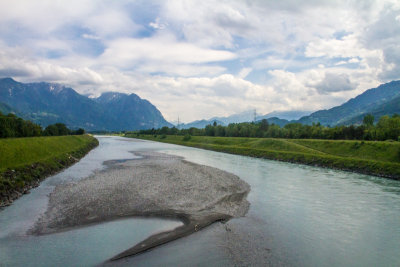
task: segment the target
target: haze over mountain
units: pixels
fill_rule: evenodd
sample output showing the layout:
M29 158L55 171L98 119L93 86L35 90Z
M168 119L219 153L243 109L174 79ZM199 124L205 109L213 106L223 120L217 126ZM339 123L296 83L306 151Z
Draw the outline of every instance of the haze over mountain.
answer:
M100 97L92 99L79 94L71 88L58 84L42 82L38 83L20 83L10 78L0 79L0 107L6 112L13 111L25 119L28 119L43 126L59 122L65 123L68 127L75 128L81 127L87 130L105 130L112 131L156 128L164 126L172 126L163 117L159 110L147 100L142 99L134 94L127 95L127 94L107 92L102 94Z
M342 124L347 125L353 123L360 123L363 116L369 113L373 114L376 120L383 115L391 115L395 113L400 113L399 105L398 102L400 94L400 81L393 81L368 90L363 93L339 106L326 110L317 111L298 120L298 122L305 124L310 124L319 122L323 125L329 125L333 126Z
M219 125L223 125L225 126L231 123L249 122L254 121L254 117L258 121L262 119L268 119L269 122L282 126L286 125L289 121L293 120L298 119L303 116L311 113L311 111L277 111L269 113L265 115L255 114L256 110L248 110L243 112L225 117L214 117L210 119L206 120L207 119L192 121L194 122L180 124L180 129L185 129L193 127L198 128L203 128L206 126L215 122Z
M299 118L302 113L310 113L306 111L298 111L272 112L262 116L257 115L256 119L259 121L266 118L270 124L274 123L282 127L290 122L306 124L319 123L326 126L361 124L364 116L371 113L375 118L376 122L381 116L386 115L400 114L400 81L393 81L368 90L363 93L339 106L334 107L328 110L320 110L312 113L310 115ZM203 120L181 125L184 128L196 127L196 125L204 127L209 124L212 124L215 120L218 124L225 125L230 123L245 122L249 122L254 121L254 111L249 110L244 112L226 117L216 117L209 120ZM300 119L295 120L296 117Z

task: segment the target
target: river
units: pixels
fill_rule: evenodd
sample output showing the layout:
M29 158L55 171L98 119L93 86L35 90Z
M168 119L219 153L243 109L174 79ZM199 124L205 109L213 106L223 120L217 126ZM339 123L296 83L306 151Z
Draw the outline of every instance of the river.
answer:
M116 137L98 137L101 144L78 163L60 173L45 180L41 185L0 212L0 266L92 266L101 264L109 258L141 241L151 234L176 227L182 223L173 220L131 218L88 226L55 234L40 236L31 236L26 233L47 207L48 195L58 184L74 182L105 168L104 161L131 159L135 157L130 151L155 151L184 157L189 161L214 167L236 174L252 186L249 195L250 209L246 217L230 220L227 224L217 223L192 235L172 242L137 256L117 261L112 265L158 266L162 265L197 266L249 265L322 266L400 266L400 182L365 175L300 165L239 156L174 145Z

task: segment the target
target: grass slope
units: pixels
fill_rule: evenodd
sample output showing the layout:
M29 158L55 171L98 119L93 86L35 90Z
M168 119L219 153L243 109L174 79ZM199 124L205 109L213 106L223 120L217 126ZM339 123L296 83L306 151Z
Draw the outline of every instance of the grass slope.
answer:
M0 139L0 206L8 204L25 192L31 188L38 185L40 180L47 176L56 172L74 163L92 149L98 145L98 141L94 137L87 135L79 136L66 136L44 137L20 138L14 138Z
M137 135L127 135L127 137L138 138L201 148L216 151L249 156L284 161L351 171L395 179L400 179L400 142L389 142L334 140L294 139L252 138L213 137L195 136L184 142L184 136L162 136L142 135L138 137Z

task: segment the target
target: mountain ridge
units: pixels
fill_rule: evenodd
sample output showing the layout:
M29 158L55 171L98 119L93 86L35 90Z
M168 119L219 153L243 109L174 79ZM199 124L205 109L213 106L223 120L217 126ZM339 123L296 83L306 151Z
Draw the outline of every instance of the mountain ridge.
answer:
M307 111L274 111L264 115L257 115L256 120L259 121L266 118L270 124L274 123L282 127L289 123L299 123L311 125L313 123L319 123L326 126L330 126L356 124L361 124L363 117L367 114L371 114L375 116L375 122L383 115L392 115L396 113L400 113L400 81L392 81L378 86L378 87L369 89L340 105L329 109L320 110L313 112L309 115L300 117L299 119L292 119L286 116L295 116L303 112L307 114ZM192 125L200 121L205 125L212 124L215 120L219 124L226 126L228 124L234 122L250 122L254 120L254 111L247 111L225 117L214 117L208 120L198 120L184 125ZM282 113L284 116L279 117Z
M11 78L0 79L0 102L18 111L24 119L28 119L44 126L58 122L62 122L73 128L84 128L89 131L98 130L116 131L125 130L133 130L151 128L156 128L164 126L172 126L164 118L159 110L147 100L141 98L135 94L126 95L128 94L119 93L120 102L116 102L111 99L107 99L107 95L114 93L108 91L97 98L91 98L81 95L71 88L60 84L42 82L38 83L21 83L16 81Z
M378 87L369 89L365 91L361 94L351 99L340 105L327 110L320 110L313 113L308 116L305 116L299 119L298 122L304 124L320 123L323 125L328 125L332 126L344 124L347 121L351 121L351 118L368 113L378 106L383 105L399 95L400 97L400 81L391 81L391 82L379 85Z

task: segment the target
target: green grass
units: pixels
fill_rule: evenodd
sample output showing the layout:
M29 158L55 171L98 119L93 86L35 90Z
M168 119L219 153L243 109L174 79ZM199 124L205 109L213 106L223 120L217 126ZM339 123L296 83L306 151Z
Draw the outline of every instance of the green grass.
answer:
M396 179L400 179L400 142L389 142L334 140L294 139L252 138L215 137L197 136L192 136L189 140L184 141L182 136L167 136L161 139L161 136L141 135L139 138L200 148L229 153L276 160L306 164L311 165L352 171ZM130 135L126 136L137 138L137 135Z
M92 137L85 135L81 136L65 136L43 137L20 138L0 139L0 172L10 168L16 168L34 163L47 161L53 158L59 157L77 150L86 146L92 139Z
M12 192L21 190L26 186L39 181L48 175L56 172L72 164L82 157L93 148L98 145L98 141L94 137L87 135L82 135L78 136L66 136L44 137L14 138L0 139L0 200L4 200Z

